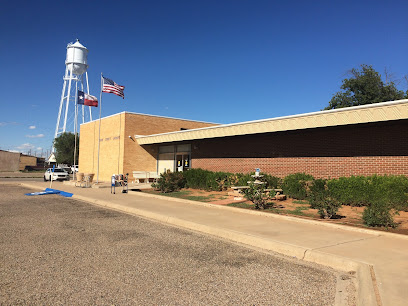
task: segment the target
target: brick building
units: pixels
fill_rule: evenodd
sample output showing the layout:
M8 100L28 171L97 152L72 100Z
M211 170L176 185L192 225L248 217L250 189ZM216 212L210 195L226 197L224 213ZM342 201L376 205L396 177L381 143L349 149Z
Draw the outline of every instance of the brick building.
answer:
M9 171L13 172L17 171L21 171L29 169L33 169L44 166L44 158L40 158L35 156L26 155L18 152L12 152L0 150L0 171L5 171L5 172Z
M101 119L101 123L99 157L99 181L109 181L112 174L132 173L132 171L156 171L157 167L157 147L142 148L134 139L140 135L146 135L213 126L217 124L164 117L141 114L127 112L123 112L118 114L106 117ZM79 159L79 172L98 174L98 149L99 127L99 120L95 120L87 123L81 124L80 128Z
M187 163L188 167L205 169L214 171L249 172L257 168L276 176L283 177L291 173L304 172L312 175L317 178L337 178L341 176L383 174L408 175L408 99L389 102L275 118L212 127L139 137L136 141L146 150L166 151L168 155L162 154L166 159L174 153L175 171L180 164ZM190 148L189 153L181 156L177 152L178 147ZM158 157L160 166L161 153Z
M183 171L190 168L201 168L214 171L249 172L257 168L276 176L283 177L291 173L305 172L319 178L336 178L341 176L383 174L408 175L408 100L394 101L347 108L224 125L130 113L126 112L102 119L101 127L99 173L100 180L108 180L113 173L132 173L132 171ZM79 171L97 173L98 145L99 120L81 125Z

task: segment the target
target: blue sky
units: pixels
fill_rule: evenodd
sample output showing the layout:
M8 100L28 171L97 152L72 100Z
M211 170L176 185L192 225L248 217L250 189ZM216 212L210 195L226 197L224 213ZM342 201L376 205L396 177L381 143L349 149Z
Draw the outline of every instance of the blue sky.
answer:
M50 149L55 130L65 68L66 45L77 38L88 48L89 80L91 93L99 98L101 73L125 87L125 101L112 94L103 94L102 117L125 111L221 123L230 123L317 111L327 106L332 96L339 88L348 70L361 64L370 64L381 73L388 68L397 80L408 74L408 0L375 1L271 1L242 0L138 1L4 1L0 11L1 70L0 81L0 149L38 152ZM401 82L397 87L407 91L407 83ZM98 117L98 108L92 116Z

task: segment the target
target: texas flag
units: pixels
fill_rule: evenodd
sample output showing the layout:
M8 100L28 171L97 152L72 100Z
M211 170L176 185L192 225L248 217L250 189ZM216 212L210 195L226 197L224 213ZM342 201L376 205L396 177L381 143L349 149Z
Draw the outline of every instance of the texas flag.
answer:
M78 89L78 93L77 104L78 104L97 107L98 105L98 101L96 97L85 93L83 91L79 91Z

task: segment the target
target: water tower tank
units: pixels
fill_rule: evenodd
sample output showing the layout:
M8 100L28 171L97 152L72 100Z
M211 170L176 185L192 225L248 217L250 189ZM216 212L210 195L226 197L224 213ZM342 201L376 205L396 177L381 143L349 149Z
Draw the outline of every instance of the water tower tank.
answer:
M88 49L85 47L78 40L74 43L71 43L67 45L67 53L66 60L65 62L68 68L72 73L77 75L81 75L86 72L87 68L88 68L87 61Z

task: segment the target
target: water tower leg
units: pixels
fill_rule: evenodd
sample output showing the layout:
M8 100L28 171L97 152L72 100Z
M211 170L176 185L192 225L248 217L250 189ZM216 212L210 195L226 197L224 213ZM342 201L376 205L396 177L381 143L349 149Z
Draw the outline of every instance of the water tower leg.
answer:
M60 122L62 110L64 102L64 98L66 87L66 79L68 75L68 68L66 68L66 69L63 86L60 102L59 111L57 119L57 122L55 132L54 139L57 138L59 129Z
M66 129L66 125L67 121L68 110L70 99L71 90L72 76L72 68L70 71L69 78L69 82L67 95L66 100L66 105L65 116L64 120L63 131L61 132L65 133Z

